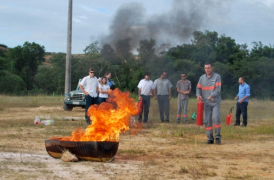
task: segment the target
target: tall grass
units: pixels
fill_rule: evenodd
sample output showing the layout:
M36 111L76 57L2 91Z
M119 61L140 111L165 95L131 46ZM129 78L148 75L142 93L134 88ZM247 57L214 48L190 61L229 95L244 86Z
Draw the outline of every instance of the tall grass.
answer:
M274 106L274 101L268 100L262 100L252 99L249 101L248 110L248 121L252 123L265 122L263 121L270 120L274 120L274 111L272 110ZM225 121L225 120L230 108L234 106L233 111L232 109L233 117L233 121L235 121L236 103L238 102L235 100L223 100L221 106L221 120L224 125ZM158 107L157 101L152 98L151 100L149 117L151 121L156 122L160 122L159 112ZM177 98L172 98L170 102L170 121L175 123L177 112ZM188 109L188 121L191 122L191 116L197 109L197 102L196 98L191 98L190 100L189 98ZM241 120L242 122L242 118L241 116Z
M62 96L47 96L43 95L33 96L16 96L0 95L0 111L4 109L5 108L12 108L16 107L17 108L26 107L30 107L49 106L56 106L62 104L64 99Z

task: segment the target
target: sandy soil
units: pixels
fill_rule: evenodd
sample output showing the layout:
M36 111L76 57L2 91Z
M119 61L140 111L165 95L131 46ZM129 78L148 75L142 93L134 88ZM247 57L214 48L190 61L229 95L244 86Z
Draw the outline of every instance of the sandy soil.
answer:
M43 132L51 127L41 129L28 126L21 129L22 138L16 136L17 128L6 131L2 130L1 136L6 138L0 140L0 179L97 179L152 179L244 179L274 179L274 139L272 135L253 135L257 137L250 140L243 139L237 140L228 140L223 136L222 145L208 145L201 143L206 141L205 135L201 135L177 137L172 137L167 134L163 134L160 128L167 129L175 124L168 124L152 123L147 125L134 136L129 133L121 134L119 145L119 150L115 158L112 162L106 163L87 161L71 162L63 162L59 159L55 159L49 156L44 147L44 137L51 136L49 133L36 138L34 133ZM2 111L0 121L19 121L23 116L28 122L33 122L35 114L39 113L42 116L46 116L62 119L81 121L83 110L78 108L72 113L64 113L61 107L39 107L24 109L20 108ZM185 125L181 124L178 126L184 126L195 127L194 123Z

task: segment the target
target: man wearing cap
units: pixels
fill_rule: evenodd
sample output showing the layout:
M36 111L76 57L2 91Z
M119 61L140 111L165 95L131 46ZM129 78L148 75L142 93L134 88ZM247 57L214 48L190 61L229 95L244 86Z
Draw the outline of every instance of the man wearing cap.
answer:
M90 68L89 69L89 75L83 78L79 84L79 86L82 91L85 95L86 105L85 112L85 116L86 122L88 125L92 123L91 122L90 117L87 116L87 111L89 107L93 104L98 104L98 100L97 98L99 87L99 83L96 77L95 75L94 77L95 72L94 69Z
M177 114L176 123L180 123L182 108L183 110L183 122L186 123L187 123L187 113L188 99L188 95L191 91L191 83L190 81L186 79L186 73L181 73L181 80L178 81L176 87L177 87L178 97L178 107Z
M145 74L145 78L140 81L137 87L138 87L138 90L139 100L142 100L143 102L143 107L141 112L138 118L138 120L141 124L142 120L142 115L144 111L144 123L147 123L148 119L149 110L150 104L150 96L152 96L152 92L154 89L154 85L153 81L150 80L150 75L147 71Z
M220 117L221 95L221 78L219 74L213 72L214 67L213 67L212 63L207 62L204 66L205 72L205 74L201 76L199 80L196 88L196 92L197 100L199 101L203 101L204 103L204 117L206 133L208 140L205 144L214 144L213 129L212 125L214 126L215 132L216 144L221 144L221 122Z

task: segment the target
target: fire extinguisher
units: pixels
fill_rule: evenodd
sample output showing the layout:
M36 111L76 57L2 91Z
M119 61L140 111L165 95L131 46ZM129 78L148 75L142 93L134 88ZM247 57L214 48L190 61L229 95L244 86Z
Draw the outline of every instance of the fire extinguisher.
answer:
M197 105L197 116L196 125L201 126L203 125L203 115L204 105L203 101L199 101Z
M230 125L228 124L232 123L232 109L235 107L233 106L234 107L230 108L228 115L226 117L226 125Z
M143 102L141 98L138 103L138 111L137 115L140 115L142 111L143 106Z

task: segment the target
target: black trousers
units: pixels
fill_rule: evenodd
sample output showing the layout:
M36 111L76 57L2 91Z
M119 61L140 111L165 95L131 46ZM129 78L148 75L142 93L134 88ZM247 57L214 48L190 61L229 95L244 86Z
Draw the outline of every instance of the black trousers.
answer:
M143 102L143 106L142 111L139 116L138 119L140 123L142 120L142 115L144 112L144 122L147 122L148 121L148 117L150 104L150 96L148 95L149 96L143 95L141 95Z
M236 117L236 124L240 124L240 117L242 113L243 119L243 123L246 127L247 123L247 110L248 102L243 102L241 103L237 102Z
M87 117L87 112L89 107L94 104L98 104L98 97L92 97L89 95L85 95L86 103L85 114L85 118L87 123L91 121L90 120L88 116Z

